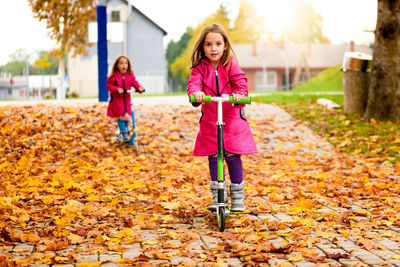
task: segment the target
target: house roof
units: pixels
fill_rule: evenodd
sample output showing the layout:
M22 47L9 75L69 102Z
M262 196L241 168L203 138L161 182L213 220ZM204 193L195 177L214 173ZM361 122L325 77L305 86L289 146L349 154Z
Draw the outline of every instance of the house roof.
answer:
M161 27L146 15L129 2L129 0L123 0L126 4L130 4L132 8L136 11L142 15L149 21L162 31L164 35L167 35L167 32Z
M276 68L278 69L286 67L286 60L290 68L297 68L303 52L306 57L309 68L325 68L342 63L343 59L344 53L350 50L350 44L343 44L339 45L329 44L286 44L286 49L283 49L274 44L263 44L258 42L251 44L240 44L232 45L234 51L239 61L241 68L261 68L264 66L267 68ZM354 45L354 51L360 52L372 55L372 49L365 45ZM252 52L256 50L256 54Z

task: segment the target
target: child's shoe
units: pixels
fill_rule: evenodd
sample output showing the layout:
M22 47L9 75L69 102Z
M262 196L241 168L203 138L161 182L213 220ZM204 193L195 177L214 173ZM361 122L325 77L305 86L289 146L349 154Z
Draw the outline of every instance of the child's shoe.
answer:
M126 129L121 131L122 139L123 142L128 142L129 140L129 131L130 130Z
M218 182L212 181L210 187L213 197L212 202L208 205L208 209L212 211L217 209L218 199ZM223 184L224 192L224 201L226 205L227 207L228 205L228 198L226 186L226 182L224 180Z
M234 212L243 212L245 211L244 200L244 192L245 182L240 183L242 184L237 184L231 183L230 185L231 205L231 211Z
M123 142L123 137L122 133L117 133L116 137L117 141L122 142Z

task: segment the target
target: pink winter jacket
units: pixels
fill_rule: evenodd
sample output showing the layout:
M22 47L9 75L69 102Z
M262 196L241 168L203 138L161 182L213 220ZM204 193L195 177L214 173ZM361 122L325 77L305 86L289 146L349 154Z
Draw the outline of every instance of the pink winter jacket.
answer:
M247 78L244 72L240 68L236 60L232 57L226 66L222 66L221 61L217 69L218 78L211 63L208 59L203 59L200 64L194 68L188 81L187 90L189 96L198 91L203 91L206 95L217 96L224 94L232 95L237 94L248 96ZM245 105L233 105L227 102L223 102L223 121L225 122L223 129L224 149L228 152L235 154L248 154L257 152L257 148L255 143L243 109ZM200 156L206 156L215 154L218 150L217 143L217 102L203 103L201 108L202 114L200 121L200 128L197 137L193 154Z
M107 78L107 89L110 93L110 97L108 106L107 111L107 116L112 117L119 117L126 113L131 114L131 102L130 93L126 93L120 94L118 92L118 88L121 88L125 90L130 90L132 86L136 89L140 88L141 86L137 81L133 74L127 72L122 76L120 72L116 71L113 76Z

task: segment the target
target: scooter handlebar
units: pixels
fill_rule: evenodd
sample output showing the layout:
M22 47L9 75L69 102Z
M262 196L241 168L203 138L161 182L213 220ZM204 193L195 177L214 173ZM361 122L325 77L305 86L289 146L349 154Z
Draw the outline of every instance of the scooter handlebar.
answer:
M130 89L125 91L128 93L137 92L139 92L139 91L135 89L135 90ZM145 91L145 90L144 88L142 93L146 92Z
M251 104L251 97L244 97L239 101L237 101L233 100L233 96L229 96L229 103L236 104ZM212 102L212 96L206 95L204 101L203 99L202 103L207 103ZM190 95L189 98L190 102L193 103L198 103L194 95Z

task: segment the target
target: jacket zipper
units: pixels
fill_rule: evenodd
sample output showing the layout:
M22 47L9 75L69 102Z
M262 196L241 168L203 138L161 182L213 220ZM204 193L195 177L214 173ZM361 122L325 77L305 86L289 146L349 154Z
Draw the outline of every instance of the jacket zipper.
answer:
M215 69L216 82L217 88L217 96L220 96L219 88L218 79L218 69Z
M123 83L124 97L124 101L125 113L127 113L126 100L126 92L125 88L124 73L122 76Z

